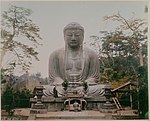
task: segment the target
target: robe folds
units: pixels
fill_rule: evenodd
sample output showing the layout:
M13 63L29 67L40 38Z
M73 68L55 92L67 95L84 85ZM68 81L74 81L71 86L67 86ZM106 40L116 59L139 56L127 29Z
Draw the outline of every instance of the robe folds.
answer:
M83 54L82 65L79 64L79 67L82 66L81 72L78 81L83 82L83 81L87 81L88 84L93 84L98 82L99 81L100 73L99 75L100 71L99 61L97 56L95 52L90 49L86 48L83 49ZM54 83L62 83L62 81L67 80L66 73L66 69L68 65L69 64L66 64L67 59L66 58L66 52L64 48L57 50L52 53L49 59L49 82L50 84ZM59 80L60 82L57 81ZM78 68L78 65L77 66ZM55 82L56 81L58 82Z

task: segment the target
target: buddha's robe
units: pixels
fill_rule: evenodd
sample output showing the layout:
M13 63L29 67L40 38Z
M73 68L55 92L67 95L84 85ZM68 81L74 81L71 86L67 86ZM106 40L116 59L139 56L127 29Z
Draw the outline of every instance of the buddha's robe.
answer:
M49 85L44 85L44 91L43 91L45 96L49 96L53 95L53 88L56 87L56 89L58 92L58 96L60 96L64 95L64 90L62 86L62 84L66 79L69 83L70 82L72 81L71 77L74 76L75 76L75 81L78 82L87 82L88 86L87 93L85 93L89 96L92 96L101 95L104 93L103 86L98 84L100 73L99 75L100 70L99 72L100 65L99 67L99 61L97 56L94 51L91 50L87 48L85 48L82 50L80 50L76 55L78 56L71 56L71 54L70 50L65 50L64 48L55 51L52 53L49 59ZM79 93L83 93L83 86L79 86L75 88L78 92Z

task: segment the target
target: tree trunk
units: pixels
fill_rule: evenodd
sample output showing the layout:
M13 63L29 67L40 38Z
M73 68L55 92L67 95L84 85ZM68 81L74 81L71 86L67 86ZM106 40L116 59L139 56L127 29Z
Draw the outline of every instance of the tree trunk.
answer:
M139 47L138 50L139 60L140 66L143 66L144 65L143 62L142 49L142 47Z
M0 69L2 69L2 64L5 53L5 49L2 48L0 54Z

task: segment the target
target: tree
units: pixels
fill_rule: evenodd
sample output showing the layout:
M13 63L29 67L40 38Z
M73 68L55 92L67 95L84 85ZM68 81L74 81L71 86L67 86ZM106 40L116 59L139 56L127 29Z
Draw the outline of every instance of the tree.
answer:
M94 39L94 41L91 45L95 46L93 47L98 47L98 54L100 59L101 65L101 72L110 72L105 70L113 70L113 73L109 74L105 73L102 77L109 78L105 76L111 76L111 80L125 77L129 76L127 77L134 79L134 77L138 74L137 69L137 67L142 66L144 66L144 64L147 64L147 38L146 33L145 31L147 27L145 27L146 23L143 19L133 18L129 20L127 20L119 14L114 15L110 16L105 16L104 19L106 21L110 20L118 22L117 26L115 30L111 32L103 31L101 32L103 36L102 37L92 36L90 37ZM101 50L100 40L102 43L102 48Z
M112 82L112 86L114 82L124 82L131 81L131 80L138 83L139 87L139 91L138 95L136 93L136 98L137 100L137 96L142 97L143 98L139 98L139 108L141 112L141 116L144 116L145 114L148 110L148 81L147 74L148 76L147 69L147 24L144 19L134 18L134 17L128 20L119 14L114 14L116 15L109 16L105 16L104 19L106 21L113 21L118 22L115 30L111 31L112 32L105 31L101 31L102 36L100 37L94 36L90 36L95 40L91 44L92 46L97 47L98 53L100 59L101 67L100 66L101 74L101 81L107 80ZM143 106L143 102L145 102L144 104ZM102 45L102 50L101 48Z
M116 29L118 30L125 31L127 31L125 30L130 31L131 35L130 33L130 37L129 39L125 38L123 36L116 36L113 38L110 38L112 39L108 41L113 41L117 39L116 37L118 37L119 37L120 40L120 38L121 37L122 37L124 38L123 39L121 38L122 40L127 40L130 41L131 45L132 43L133 48L137 50L138 52L139 58L139 62L140 66L143 66L143 62L142 49L142 44L144 43L141 43L147 39L147 36L145 34L145 29L148 27L142 27L147 24L146 23L144 20L145 19L132 18L128 20L127 20L122 16L118 13L118 14L110 16L105 16L104 18L105 22L107 20L118 21L120 23L120 27Z
M34 24L32 20L28 17L31 15L32 11L29 9L24 8L11 5L8 11L4 11L2 14L1 29L1 40L2 38L1 45L1 57L0 64L2 64L4 57L6 54L10 54L14 55L15 59L12 61L15 62L15 65L19 65L23 68L21 69L25 70L25 71L29 69L32 63L33 62L31 62L33 58L38 61L39 60L37 56L38 55L38 51L37 53L36 48L40 45L42 45L37 41L42 39L39 34L40 29L39 28L36 24ZM0 65L1 69L2 67L2 65Z
M7 111L10 116L11 111L14 107L13 102L13 91L12 87L9 86L8 85L6 90L3 94L1 99L2 105L2 109L3 107L6 111L6 113Z
M10 115L12 109L15 108L30 108L31 104L30 106L30 98L33 97L33 94L30 90L26 89L14 91L14 90L11 86L7 86L7 87L6 91L2 94L1 103L2 103L1 106L2 104L2 109L5 109L9 114Z

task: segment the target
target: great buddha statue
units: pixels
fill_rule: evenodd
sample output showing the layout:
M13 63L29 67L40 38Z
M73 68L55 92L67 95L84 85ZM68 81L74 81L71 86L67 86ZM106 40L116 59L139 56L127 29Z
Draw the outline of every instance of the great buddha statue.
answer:
M99 82L100 74L100 67L99 60L96 53L90 49L83 46L84 34L84 28L79 24L75 22L73 22L64 27L64 33L65 47L57 50L53 52L50 56L49 61L49 85L44 85L44 89L43 92L45 97L48 97L54 95L54 89L57 90L58 97L64 96L65 95L65 91L63 86L64 81L66 81L70 84L72 84L71 88L66 89L69 90L76 90L78 94L85 94L85 92L87 96L99 96L103 95L104 91L103 87L97 82ZM86 91L83 88L83 83L87 83L87 87ZM77 84L76 86L74 85Z

